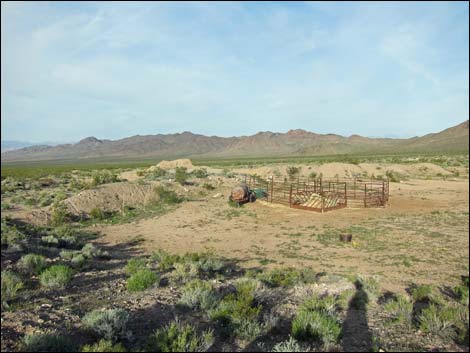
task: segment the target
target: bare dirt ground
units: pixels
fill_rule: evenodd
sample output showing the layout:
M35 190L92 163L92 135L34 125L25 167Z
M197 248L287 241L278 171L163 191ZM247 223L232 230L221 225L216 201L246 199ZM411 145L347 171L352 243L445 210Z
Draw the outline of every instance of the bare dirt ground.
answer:
M386 208L368 209L343 209L321 214L258 201L240 208L232 208L227 205L227 197L230 189L236 182L232 180L212 193L221 192L223 197L217 198L207 197L205 201L184 202L179 208L162 215L127 224L115 225L97 225L92 229L103 234L99 242L111 246L141 238L141 252L148 253L160 248L177 253L208 251L240 261L246 267L274 267L279 266L310 267L317 271L325 271L345 274L354 273L379 275L385 289L403 289L411 283L454 283L462 273L468 272L469 245L468 231L469 186L467 180L442 181L438 180L410 180L402 183L391 183L390 202ZM343 244L336 240L340 231L353 233L352 244Z

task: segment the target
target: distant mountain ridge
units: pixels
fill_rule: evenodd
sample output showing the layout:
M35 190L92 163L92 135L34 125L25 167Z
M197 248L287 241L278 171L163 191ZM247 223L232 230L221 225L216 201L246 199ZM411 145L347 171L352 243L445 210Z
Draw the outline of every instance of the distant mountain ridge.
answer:
M230 137L206 136L192 133L187 131L174 134L138 135L117 140L101 140L95 137L87 137L74 144L63 144L55 146L32 146L10 151L2 152L2 162L17 161L49 160L66 159L75 160L101 158L136 158L153 157L160 158L183 157L198 157L202 158L217 157L262 157L316 155L326 155L356 153L385 152L434 152L469 151L469 124L468 120L460 124L437 133L406 139L380 138L370 138L357 135L346 137L334 134L318 134L300 129L290 130L286 133L262 132L250 136Z

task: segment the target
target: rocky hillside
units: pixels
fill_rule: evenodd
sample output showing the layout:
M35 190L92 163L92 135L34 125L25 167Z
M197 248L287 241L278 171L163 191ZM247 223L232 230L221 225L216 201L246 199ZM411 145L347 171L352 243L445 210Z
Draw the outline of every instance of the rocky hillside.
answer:
M255 157L272 156L326 155L337 154L379 152L386 152L469 151L469 125L468 121L440 132L407 139L370 138L354 135L348 137L332 134L318 134L299 129L291 130L286 133L260 132L252 136L230 137L205 136L186 132L166 135L160 134L143 136L139 135L117 140L101 140L94 137L88 137L74 144L66 144L55 146L35 146L2 153L2 162L40 160L110 158L175 157L226 157L249 156Z

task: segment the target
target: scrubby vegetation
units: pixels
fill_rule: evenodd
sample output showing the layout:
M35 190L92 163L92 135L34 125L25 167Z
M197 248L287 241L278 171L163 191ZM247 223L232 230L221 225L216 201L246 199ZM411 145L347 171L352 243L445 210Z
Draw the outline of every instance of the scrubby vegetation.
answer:
M203 352L208 350L212 345L214 340L212 331L206 331L200 334L198 334L195 328L189 324L184 325L179 322L173 322L162 329L158 329L155 333L149 336L146 347L146 351L151 352Z
M104 340L114 342L119 339L127 337L130 333L127 328L129 320L129 313L120 309L109 309L107 310L95 310L86 314L82 320L85 328L91 331Z
M73 271L71 268L64 265L54 265L43 271L39 276L41 285L45 287L56 289L66 288L65 287L71 280L73 275Z

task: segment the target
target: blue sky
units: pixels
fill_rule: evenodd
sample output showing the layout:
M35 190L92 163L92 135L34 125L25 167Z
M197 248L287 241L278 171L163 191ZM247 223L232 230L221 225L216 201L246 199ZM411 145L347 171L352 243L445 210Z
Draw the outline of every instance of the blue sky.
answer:
M248 3L226 2L222 3L102 2L67 3L1 2L1 106L2 140L55 141L76 141L87 136L113 139L136 135L190 131L207 135L229 136L253 134L260 131L284 132L290 129L300 128L319 133L327 133L409 137L438 131L469 119L469 7L467 2L392 3L272 2Z

